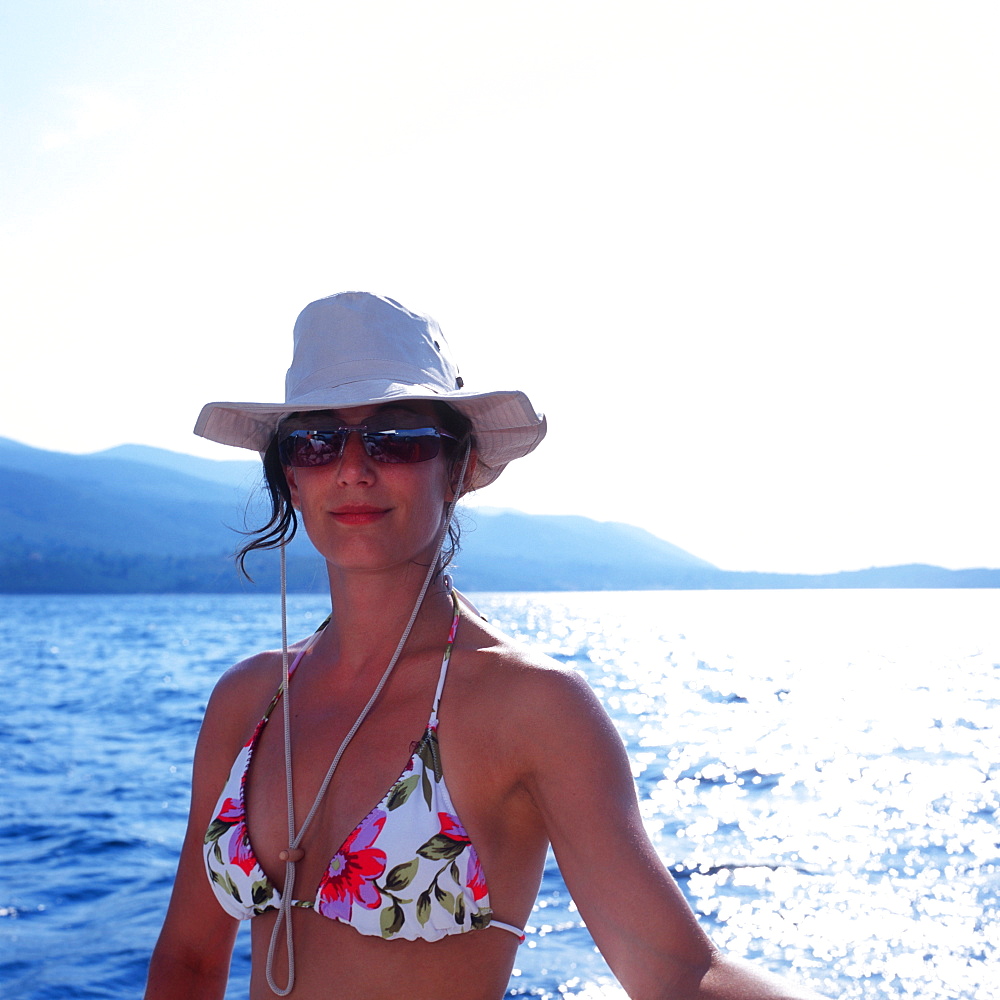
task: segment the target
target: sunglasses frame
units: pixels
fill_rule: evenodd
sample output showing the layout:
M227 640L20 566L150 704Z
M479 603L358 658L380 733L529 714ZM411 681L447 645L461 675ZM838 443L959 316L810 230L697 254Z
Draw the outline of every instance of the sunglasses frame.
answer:
M278 448L281 465L294 468L319 468L337 461L342 458L350 433L358 433L367 457L384 464L417 464L434 459L440 452L442 438L457 442L458 438L448 432L436 427L370 429L365 425L342 425L337 427L320 430L301 428L290 431L280 439ZM434 453L424 458L410 460L387 457L385 452L380 453L380 447L384 444L391 443L393 438L402 439L406 437L415 437L423 440L436 442ZM320 461L297 465L292 459L292 453L289 443L293 438L309 440L315 439L322 440L329 450L329 456ZM333 445L339 438L339 445L334 449Z

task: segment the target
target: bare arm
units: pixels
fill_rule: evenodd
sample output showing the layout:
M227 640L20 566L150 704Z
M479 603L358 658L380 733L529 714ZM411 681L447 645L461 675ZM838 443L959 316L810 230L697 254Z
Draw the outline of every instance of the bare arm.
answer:
M822 1000L819 994L807 988L789 981L742 960L720 956L699 985L699 991L693 995L702 1000L779 1000Z
M217 799L239 744L240 734L233 720L241 715L226 704L233 692L233 683L225 678L218 686L208 706L195 753L190 814L171 899L162 929L150 963L145 1000L222 1000L226 990L232 951L238 923L223 910L214 897L205 872L202 854L204 838Z
M544 671L535 697L526 700L534 717L525 721L532 732L529 787L543 818L564 879L599 948L630 997L639 1000L815 1000L819 995L749 965L722 956L704 933L678 887L649 842L640 817L628 761L620 738L590 688L576 675Z

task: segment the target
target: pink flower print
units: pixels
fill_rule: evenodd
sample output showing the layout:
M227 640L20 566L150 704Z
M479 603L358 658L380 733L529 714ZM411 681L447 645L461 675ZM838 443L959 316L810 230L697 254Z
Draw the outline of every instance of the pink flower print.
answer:
M458 817L452 814L438 813L441 828L439 836L444 837L458 844L468 845L468 859L466 869L466 886L472 891L474 898L478 901L487 895L487 886L484 873L475 848L472 844L468 834Z
M245 816L245 809L241 799L227 798L224 802L217 817L218 821L229 824L236 824L244 822Z
M249 876L257 864L250 845L245 823L241 822L233 827L229 842L230 863L241 868L245 874Z
M486 896L488 892L485 876L475 848L470 843L468 861L466 873L466 885L472 892L474 898L477 902Z
M250 845L245 819L245 808L242 799L226 798L216 818L216 824L231 826L228 836L228 845L229 863L240 867L248 877L257 864Z
M439 813L438 816L441 826L440 835L450 840L460 843L466 844L470 843L470 839L464 827L459 819L456 815L444 813Z
M456 861L463 852L467 853L465 884L472 892L475 900L479 900L487 895L487 887L485 877L476 851L462 823L455 814L438 813L440 832L417 852L422 856L439 860Z
M352 833L330 863L321 883L317 910L324 916L349 922L354 902L372 910L381 904L381 894L374 882L385 870L386 852L372 846L380 835L386 819L386 813L377 809L372 811Z
M217 815L210 826L205 839L206 843L215 842L221 851L224 837L230 864L240 867L248 877L257 865L250 844L245 819L245 808L242 798L227 797L224 801Z

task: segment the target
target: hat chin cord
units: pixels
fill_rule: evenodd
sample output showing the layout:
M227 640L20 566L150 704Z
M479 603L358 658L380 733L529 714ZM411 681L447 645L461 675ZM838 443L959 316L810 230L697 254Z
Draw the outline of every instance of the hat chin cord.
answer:
M287 996L293 991L295 979L295 964L291 913L297 864L305 854L299 845L319 808L345 750L375 704L398 661L415 622L427 591L437 569L442 549L464 484L470 458L471 444L465 450L453 499L449 503L437 544L435 557L431 562L409 619L395 650L373 693L339 746L310 809L300 828L295 830L289 697L289 660L287 627L286 570L286 544L282 544L280 551L281 623L282 653L282 706L284 733L284 752L288 829L288 847L280 852L279 858L285 862L285 876L278 914L269 943L266 965L266 980L273 993L279 996ZM273 974L273 962L282 923L284 924L288 964L287 983L284 988L278 987Z

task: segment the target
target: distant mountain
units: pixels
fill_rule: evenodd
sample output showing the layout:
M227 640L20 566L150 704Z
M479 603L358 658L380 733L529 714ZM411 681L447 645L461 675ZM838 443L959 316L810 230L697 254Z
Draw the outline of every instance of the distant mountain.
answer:
M719 571L711 564L635 526L612 522L599 522L579 516L557 515L527 515L518 511L482 507L465 510L460 517L464 527L462 549L457 561L456 576L468 590L564 590L684 588Z
M181 454L144 445L125 444L97 453L92 457L119 459L162 468L244 490L251 489L261 481L261 463L258 459L220 461Z
M73 455L33 448L0 437L0 593L230 592L251 587L235 570L231 556L247 523L264 521L260 498L253 495L261 475L257 461L216 462L132 444L90 455ZM929 566L894 567L816 576L727 572L634 526L573 516L538 515L488 508L468 508L459 515L464 538L454 575L460 587L470 591L519 590L746 589L809 587L999 587L1000 569L951 571ZM302 536L288 548L289 589L320 592L327 587L324 563ZM257 589L278 589L278 562L276 553L256 553L247 561Z
M242 526L239 489L210 479L138 461L105 454L75 455L32 449L0 437L0 546L19 541L43 553L56 545L111 554L187 555L205 551L222 553L233 548L224 526Z

